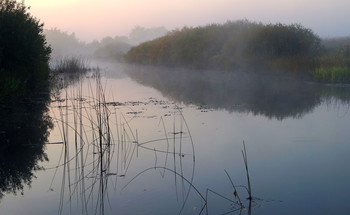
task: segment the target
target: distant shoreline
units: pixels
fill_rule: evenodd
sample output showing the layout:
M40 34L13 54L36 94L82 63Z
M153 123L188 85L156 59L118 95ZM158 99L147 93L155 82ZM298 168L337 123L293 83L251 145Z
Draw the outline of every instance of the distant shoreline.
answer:
M125 56L125 62L143 65L150 65L170 67L182 67L192 69L199 69L231 71L239 70L242 71L270 71L273 73L289 74L294 75L318 82L335 83L350 83L350 39L346 38L337 40L333 39L322 40L311 30L296 24L292 25L274 24L267 25L243 20L242 21L230 22L223 24L213 24L202 27L190 28L185 28L173 31L162 37L141 44L135 47L131 48Z

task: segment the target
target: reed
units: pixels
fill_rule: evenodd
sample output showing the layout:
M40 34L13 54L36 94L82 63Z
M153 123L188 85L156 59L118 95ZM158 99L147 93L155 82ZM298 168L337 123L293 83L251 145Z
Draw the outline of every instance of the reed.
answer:
M55 62L51 63L50 67L53 72L62 73L82 73L91 70L88 66L87 60L81 57L69 57L71 58L66 57L65 58L57 59Z
M350 67L343 66L339 66L323 67L324 66L321 67L316 69L311 72L311 73L313 77L316 81L324 82L339 83L349 83L350 81Z
M251 200L252 200L252 191L251 186L249 173L248 166L248 160L247 156L246 149L244 141L243 142L243 147L242 154L244 162L246 173L248 187L248 191L247 189L249 195L248 199Z
M223 214L228 214L233 213L239 210L241 215L243 210L248 209L248 215L251 215L252 205L253 201L260 200L262 199L254 198L252 196L252 191L249 172L247 151L246 150L245 143L243 140L243 146L242 153L245 169L247 181L247 186L243 185L236 185L234 184L232 179L226 170L224 170L232 186L234 199L233 199L208 188L206 191L206 210L207 214L209 214L208 209L208 205L209 203L208 198L210 193L215 195L231 203L232 208L233 209ZM248 196L246 199L248 202L248 207L244 202L243 204L243 200L240 195L238 188L242 188L243 189L247 192Z
M242 152L247 178L247 186L235 185L227 171L225 172L233 188L233 196L228 197L218 192L208 188L203 193L194 183L195 157L194 145L189 128L180 108L176 106L173 114L172 122L168 122L161 116L158 126L163 129L163 136L157 139L139 141L138 131L134 129L128 118L122 114L118 117L116 105L112 113L109 106L117 103L107 101L106 94L106 86L102 82L100 74L96 73L89 85L89 95L83 95L82 84L71 86L60 94L65 98L57 100L59 116L55 118L62 135L62 157L54 169L62 168L61 196L59 206L58 214L66 214L65 208L71 210L74 198L81 207L81 214L86 214L91 210L96 214L102 214L107 213L107 204L111 204L108 193L111 183L115 183L113 188L116 190L118 177L128 177L129 169L135 158L143 159L136 153L140 150L154 153L155 162L149 167L138 173L129 180L125 181L126 185L120 190L123 190L144 173L155 170L164 178L166 173L173 174L177 202L179 203L179 214L183 214L188 203L190 194L198 195L202 201L199 214L208 212L209 194L215 194L232 205L234 211L242 211L247 208L251 208L252 194L248 164L247 153L244 142ZM248 194L249 207L242 195L241 188L245 189ZM189 168L186 173L184 167L185 161L191 162ZM69 205L64 205L67 197ZM188 155L193 158L186 159Z

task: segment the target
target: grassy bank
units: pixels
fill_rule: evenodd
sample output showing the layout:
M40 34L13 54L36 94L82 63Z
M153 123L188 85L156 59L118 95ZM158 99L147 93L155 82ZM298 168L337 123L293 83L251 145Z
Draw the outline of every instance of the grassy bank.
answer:
M350 39L340 38L336 39L331 39L332 43L329 42L330 39L322 41L325 47L323 55L318 58L318 62L317 67L312 70L311 72L313 79L320 82L337 83L350 83Z

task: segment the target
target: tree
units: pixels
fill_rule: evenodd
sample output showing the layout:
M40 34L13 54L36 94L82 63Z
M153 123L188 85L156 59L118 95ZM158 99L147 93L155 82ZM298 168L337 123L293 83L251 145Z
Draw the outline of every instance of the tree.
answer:
M15 0L0 0L0 84L0 101L8 97L30 95L36 90L48 85L49 69L48 62L50 57L51 49L47 43L43 31L43 25L39 20L35 18L28 12L29 8L25 6L23 2L20 3Z

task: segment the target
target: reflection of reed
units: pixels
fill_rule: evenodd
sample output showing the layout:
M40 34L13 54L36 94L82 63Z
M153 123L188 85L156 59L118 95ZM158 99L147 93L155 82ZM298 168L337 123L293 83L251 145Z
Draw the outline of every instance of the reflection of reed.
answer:
M135 179L140 176L144 173L150 170L160 170L160 174L163 179L166 172L174 173L174 180L176 199L179 203L179 191L182 197L181 204L181 208L178 214L181 214L185 207L187 201L190 195L191 189L194 189L200 196L203 200L205 200L202 195L192 183L193 183L195 167L195 157L194 146L191 134L180 108L176 107L173 113L172 132L168 133L165 125L163 117L160 118L159 124L162 123L162 127L164 132L164 138L157 139L145 142L139 143L138 142L138 146L144 149L149 150L153 150L155 154L155 159L158 159L157 153L164 155L164 166L158 166L156 161L154 167L149 168L139 173L132 179L128 183L123 189L124 189ZM183 158L186 156L192 156L191 172L188 178L184 175ZM147 144L156 143L160 143L166 143L166 150L159 150L155 148L147 147ZM190 149L191 150L189 153L183 152L183 144L185 138L189 139ZM169 163L170 161L169 155L173 155L172 156L173 165L171 167ZM177 129L176 122L176 117L178 118L180 126ZM179 187L178 179L182 180L181 181L181 187ZM187 189L185 185L189 185ZM183 128L185 123L185 129ZM172 142L172 148L170 145Z
M233 210L229 213L252 207L245 207L241 200L237 201L227 197L211 189L206 189L205 195L194 185L195 159L195 150L190 130L180 108L176 106L167 119L160 117L158 125L162 131L161 136L150 140L139 140L138 131L133 128L130 122L135 119L135 115L130 116L119 112L116 104L121 103L106 101L106 86L102 84L100 74L96 73L93 79L89 79L89 95L83 95L83 86L81 81L76 87L66 88L63 94L65 99L57 99L57 107L59 116L55 116L57 127L60 131L62 140L62 151L57 166L52 168L55 172L50 188L55 180L58 170L62 169L62 179L58 214L80 214L106 214L106 210L110 210L112 206L109 197L109 192L118 188L118 184L124 183L120 190L125 190L133 184L137 178L143 177L144 173L154 171L155 175L159 174L160 179L172 178L174 185L174 190L176 202L179 206L179 214L184 214L184 210L192 207L188 203L191 193L200 198L201 204L199 214L208 212L208 194L212 193L231 203ZM154 155L154 161L147 167L130 177L129 171L135 172L131 167L136 158L149 162L149 158L143 157L144 153ZM243 155L245 163L248 181L249 201L251 206L251 193L246 152L244 147ZM226 171L234 189L235 197L239 197L236 189L243 186L234 186L230 177ZM134 111L126 113L138 113Z
M68 209L72 214L76 210L73 202L76 201L78 207L82 214L87 214L92 211L96 214L105 214L105 207L109 204L108 193L112 185L116 191L119 178L126 177L133 160L141 155L138 153L149 151L154 153L156 167L158 160L163 164L160 174L164 178L166 170L170 170L174 175L176 195L181 192L182 211L192 187L185 187L186 181L192 183L194 176L194 151L193 142L186 123L180 109L176 110L173 114L174 118L172 132L168 133L164 119L160 119L165 137L157 139L140 142L138 138L138 132L133 129L129 123L131 119L122 114L118 114L115 105L114 110L107 105L112 104L106 101L105 92L105 86L102 85L100 76L96 72L94 81L89 83L89 95L83 97L83 91L81 82L75 87L66 88L62 94L65 98L56 100L57 104L58 116L54 116L57 126L60 131L62 140L62 151L57 166L51 169L55 169L54 177L50 186L51 188L59 169L63 169L58 214L65 214ZM182 158L193 155L192 174L188 177L184 176ZM189 138L192 151L188 152L183 151L184 138ZM177 128L176 120L179 120L180 129ZM182 130L185 123L187 131Z
M227 201L231 203L232 209L222 214L229 214L237 212L241 215L243 211L247 209L247 215L251 215L252 211L253 204L256 205L258 201L260 201L263 199L252 197L252 192L249 173L248 166L248 159L245 144L243 141L243 148L242 153L247 179L247 186L243 185L235 185L232 180L230 176L226 170L224 170L232 186L233 190L233 195L234 199L231 198L223 195L213 190L209 189L206 190L206 213L209 214L208 209L208 198L210 193L214 194L222 199ZM244 199L242 200L240 192L239 193L238 188L242 188L247 192L248 196L249 197L245 198L248 202L248 206L247 207L244 203Z
M60 98L58 108L60 115L58 119L60 123L59 127L63 141L63 163L61 163L61 157L56 168L63 167L63 171L59 209L59 214L63 213L65 195L65 191L67 187L69 193L68 198L70 211L72 211L72 201L74 196L81 207L82 214L87 214L89 205L95 205L94 211L104 215L105 200L107 193L107 187L109 168L111 160L111 139L109 121L110 112L104 104L104 97L103 90L98 73L96 73L96 94L88 97L94 99L87 101L82 98L82 85L80 84L77 90L73 88L72 93L72 99L68 99L68 89L65 90L65 106ZM74 156L69 155L71 149L74 149ZM72 182L73 178L71 171L74 171L74 182ZM87 179L92 179L89 183L85 184ZM73 135L69 136L69 131L73 131ZM71 164L75 166L71 170ZM65 184L68 180L68 186ZM71 100L71 104L67 103ZM73 122L69 121L73 118Z

